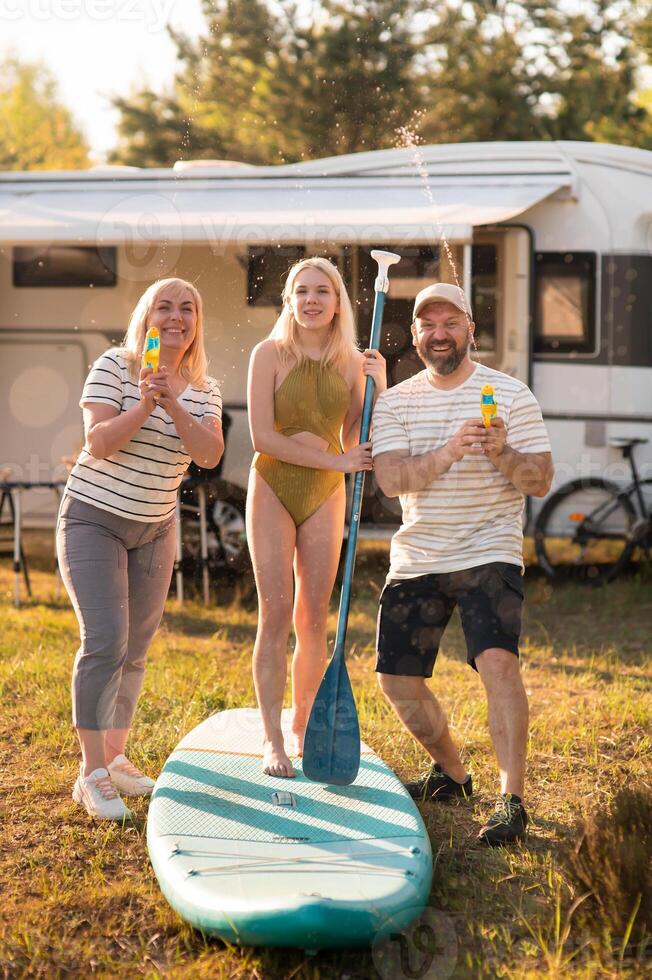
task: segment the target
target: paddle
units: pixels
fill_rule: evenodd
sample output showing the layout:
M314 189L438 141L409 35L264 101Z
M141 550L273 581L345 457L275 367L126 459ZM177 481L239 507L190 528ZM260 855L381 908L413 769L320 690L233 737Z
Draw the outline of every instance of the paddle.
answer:
M312 781L338 785L348 785L354 781L358 773L360 758L360 739L357 712L345 660L345 644L365 473L359 470L355 476L351 513L334 651L316 696L307 724L303 756L303 774ZM400 256L390 252L374 250L370 253L378 265L378 275L375 281L375 299L369 349L378 350L386 292L389 287L388 268L400 260ZM367 442L370 434L374 381L368 376L366 383L360 433L360 443Z

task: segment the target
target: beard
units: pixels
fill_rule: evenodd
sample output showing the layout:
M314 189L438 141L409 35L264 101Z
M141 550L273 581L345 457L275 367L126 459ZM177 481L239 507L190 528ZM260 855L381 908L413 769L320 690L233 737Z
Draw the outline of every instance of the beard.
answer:
M471 335L468 329L466 336L459 348L454 345L447 352L435 353L422 343L416 343L416 352L426 367L430 367L435 373L444 376L452 374L460 365L467 355L471 341Z

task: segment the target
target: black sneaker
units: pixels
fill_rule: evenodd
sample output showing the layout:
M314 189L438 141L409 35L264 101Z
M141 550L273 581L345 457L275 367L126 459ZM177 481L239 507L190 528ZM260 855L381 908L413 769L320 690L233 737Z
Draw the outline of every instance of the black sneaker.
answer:
M502 794L496 810L481 830L478 836L479 841L489 846L498 846L514 843L523 839L528 822L528 816L520 798L513 794Z
M470 774L464 783L459 783L444 773L440 765L435 763L427 774L415 781L404 783L405 788L413 799L424 801L445 801L457 798L469 799L473 793L472 780Z

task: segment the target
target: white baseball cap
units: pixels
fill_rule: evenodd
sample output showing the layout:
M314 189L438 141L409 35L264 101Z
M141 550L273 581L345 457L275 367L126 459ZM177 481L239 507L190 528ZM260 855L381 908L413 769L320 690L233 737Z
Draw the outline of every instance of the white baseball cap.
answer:
M458 286L447 283L434 283L421 290L416 296L413 311L413 319L414 321L425 306L436 301L441 301L450 303L472 319L472 311L469 303L462 289Z

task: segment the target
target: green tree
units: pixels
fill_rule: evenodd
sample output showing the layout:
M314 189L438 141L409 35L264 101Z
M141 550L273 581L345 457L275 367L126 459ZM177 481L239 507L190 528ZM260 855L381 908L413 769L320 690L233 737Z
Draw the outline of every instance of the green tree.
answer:
M121 112L120 141L112 159L138 165L162 164L185 158L229 158L255 163L278 163L396 145L410 131L423 142L562 139L603 140L652 147L652 119L649 105L637 97L640 70L652 54L652 0L587 0L581 4L545 0L417 0L316 0L310 8L297 0L203 0L208 32L198 42L174 33L180 67L170 91L160 95L148 91L115 101Z
M539 140L548 137L546 118L540 107L542 82L539 71L533 68L524 50L525 12L512 2L509 17L503 0L472 0L463 4L452 2L442 4L427 35L430 66L425 100L428 106L420 121L419 136L427 143L504 140Z
M281 41L279 27L263 0L221 0L217 4L204 0L203 5L208 27L207 35L194 43L180 32L170 30L181 66L170 91L161 95L146 91L113 101L121 114L118 146L110 159L141 166L159 165L187 158L240 158L256 164L274 155L273 119L268 118L262 131L260 124L269 103L269 87L278 62Z
M43 63L23 63L13 54L9 54L0 64L0 170L23 170L78 169L89 167L88 145L74 122L70 112L59 100L54 79Z
M352 7L341 0L324 0L308 13L297 0L277 0L273 10L262 0L203 0L208 27L207 36L194 43L179 33L173 33L181 66L171 91L160 97L149 91L114 101L120 111L119 144L111 159L135 165L161 164L188 157L241 159L251 163L277 163L396 144L396 129L410 119L419 107L419 81L420 33L413 28L416 16L429 6L428 0L375 0Z
M415 124L422 107L424 67L422 64L424 36L419 26L419 16L431 8L431 4L407 0L375 0L353 5L342 0L322 0L322 17L297 32L288 48L282 88L285 121L298 138L295 149L296 157L314 157L319 155L349 153L397 145L399 128Z
M547 93L557 108L549 123L551 138L619 143L652 148L652 117L636 96L639 73L650 52L652 4L649 0L592 0L591 4L569 8L527 0L526 7L531 19L532 30L540 37L539 56L544 65L543 72L549 79Z
M468 0L463 4L447 0L427 36L437 53L430 77L428 100L430 108L421 121L420 135L427 142L478 140L549 139L608 141L649 147L652 130L649 112L636 100L637 76L650 51L652 4L649 0L596 0L581 5L529 0Z

